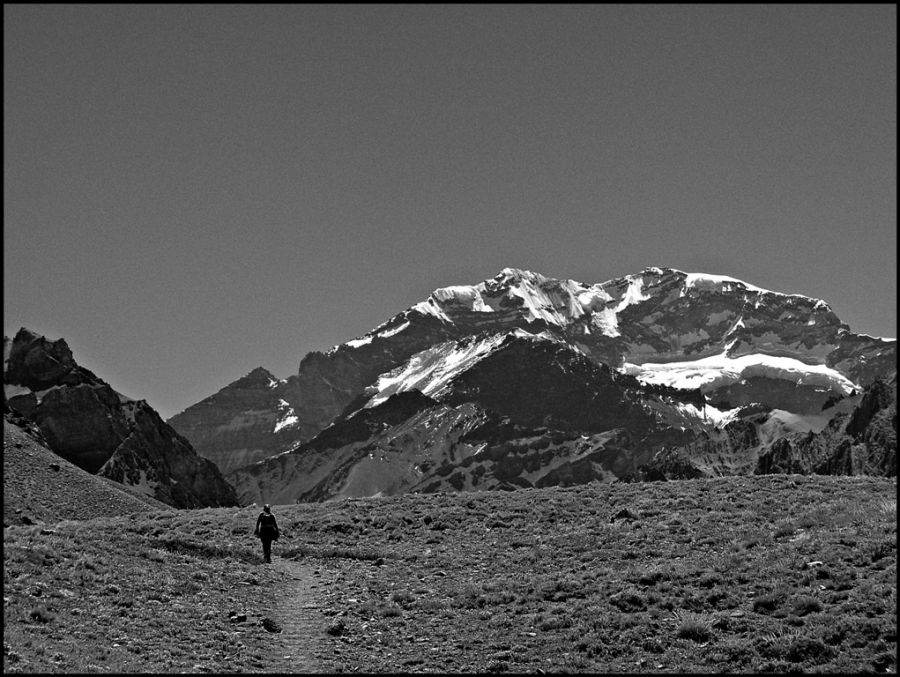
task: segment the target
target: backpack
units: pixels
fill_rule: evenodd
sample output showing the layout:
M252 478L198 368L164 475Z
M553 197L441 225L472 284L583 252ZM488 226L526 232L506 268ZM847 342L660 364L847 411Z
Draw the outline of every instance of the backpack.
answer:
M260 536L264 533L271 536L272 540L278 540L279 532L274 515L266 513L261 514L260 529Z

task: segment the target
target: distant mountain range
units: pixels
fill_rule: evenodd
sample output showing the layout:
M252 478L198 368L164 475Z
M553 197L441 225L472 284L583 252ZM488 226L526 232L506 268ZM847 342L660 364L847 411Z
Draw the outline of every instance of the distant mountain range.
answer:
M302 359L297 374L280 380L261 367L167 421L227 474L241 501L287 502L420 491L509 488L626 479L654 479L771 472L803 472L896 474L896 341L852 333L823 300L765 290L729 277L655 268L598 284L548 278L533 272L510 268L479 284L444 287L363 335L324 352L312 352Z

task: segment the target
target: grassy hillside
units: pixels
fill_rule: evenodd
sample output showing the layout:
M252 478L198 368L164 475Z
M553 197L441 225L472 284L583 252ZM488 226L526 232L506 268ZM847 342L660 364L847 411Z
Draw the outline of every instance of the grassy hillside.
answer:
M416 495L273 507L284 534L273 547L274 565L262 565L258 541L251 536L257 508L145 512L122 517L7 527L4 531L4 672L435 671L548 671L677 672L896 671L896 479L783 475L478 493Z

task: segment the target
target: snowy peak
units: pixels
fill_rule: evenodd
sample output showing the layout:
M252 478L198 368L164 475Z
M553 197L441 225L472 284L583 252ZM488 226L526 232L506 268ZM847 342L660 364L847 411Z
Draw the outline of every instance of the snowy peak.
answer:
M351 360L381 361L382 367L366 376L357 393L368 386L376 393L388 387L386 373L402 369L410 356L422 352L416 373L430 384L444 370L449 374L474 353L448 355L449 364L436 365L447 346L462 338L521 329L533 334L543 333L572 346L597 363L633 373L645 383L702 382L707 389L757 376L805 384L845 393L872 380L889 360L884 342L852 334L824 301L801 295L774 292L727 275L682 271L674 268L648 267L639 272L595 284L548 277L528 270L509 267L478 284L445 286L434 290L427 299L388 320L364 336L335 347L328 356L344 355ZM393 374L397 387L412 376ZM661 366L684 363L681 369ZM386 380L376 387L373 377Z
M650 300L669 301L685 297L703 297L713 295L729 297L740 303L752 303L756 309L764 302L775 303L789 301L820 313L832 313L826 302L799 295L773 292L728 276L703 273L688 273L672 268L649 267L638 273L590 285L578 281L550 278L534 272L515 268L505 268L495 276L476 285L456 285L436 289L427 300L409 309L435 316L446 322L453 322L471 313L516 313L528 322L542 323L549 326L564 327L586 316L594 317L593 324L608 336L618 336L618 314L629 308Z
M649 267L637 273L594 284L548 277L532 271L507 267L493 277L473 285L453 285L435 289L426 300L415 304L362 336L341 345L358 349L377 339L387 339L410 330L411 325L423 320L437 322L453 333L472 333L492 329L520 327L538 331L545 329L560 332L572 332L577 325L579 331L613 339L622 336L621 322L659 327L659 333L671 334L670 329L655 321L664 314L671 323L688 303L709 308L712 324L729 314L737 328L744 327L742 313L745 309L757 314L777 309L776 315L768 319L808 326L844 328L825 302L805 296L773 292L725 275L685 272L672 268ZM702 321L694 308L693 321Z
M597 285L591 286L571 280L559 280L528 271L515 268L504 268L499 274L476 285L456 285L436 289L427 300L414 306L409 310L437 317L445 322L452 323L466 320L472 313L492 313L502 315L520 316L526 323L536 323L559 327L564 327L585 314L604 309L613 299Z

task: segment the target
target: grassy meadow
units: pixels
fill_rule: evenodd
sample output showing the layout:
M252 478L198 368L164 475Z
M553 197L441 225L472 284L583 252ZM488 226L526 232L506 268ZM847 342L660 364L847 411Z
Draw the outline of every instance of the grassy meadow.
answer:
M282 529L271 566L262 564L261 547L252 534L258 508L163 510L109 518L5 527L4 532L4 672L651 672L895 672L897 640L896 543L896 478L773 475L635 484L618 483L507 492L411 495L272 507Z

